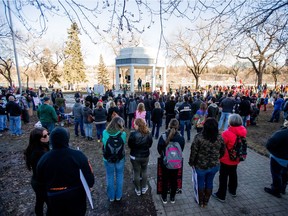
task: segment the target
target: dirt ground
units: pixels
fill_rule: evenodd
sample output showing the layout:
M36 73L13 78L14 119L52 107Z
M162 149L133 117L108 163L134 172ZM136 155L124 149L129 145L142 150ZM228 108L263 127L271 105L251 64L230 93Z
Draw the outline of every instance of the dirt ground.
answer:
M29 124L23 125L24 135L20 137L11 137L6 131L0 139L0 216L34 215L34 208L35 196L30 184L31 172L26 169L23 157L23 150L27 147L29 134L37 120L34 114ZM73 126L68 127L71 132L71 138L70 143L72 148L79 148L84 152L91 162L94 170L95 178L95 184L92 193L94 204L94 211L88 205L87 209L87 215L157 215L157 211L154 206L150 189L146 194L139 197L135 194L132 180L131 163L126 159L123 194L123 199L119 202L111 203L107 200L106 191L105 172L102 157L101 145L95 141L86 141L82 138L74 137ZM273 132L280 128L281 123L271 123L267 122L271 115L273 107L269 106L266 112L261 111L256 126L248 126L248 146L263 155L268 155L264 145ZM283 118L279 121L283 123Z

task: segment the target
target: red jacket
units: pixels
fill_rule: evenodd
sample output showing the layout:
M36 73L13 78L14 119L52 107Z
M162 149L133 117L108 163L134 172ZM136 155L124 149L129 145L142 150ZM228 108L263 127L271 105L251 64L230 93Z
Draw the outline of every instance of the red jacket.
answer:
M227 149L231 149L233 146L236 140L237 136L244 137L246 137L247 133L247 131L245 127L243 126L234 126L236 127L229 126L227 130L222 133L222 137L227 148L225 150L225 154L224 155L220 160L220 162L225 164L228 165L238 165L239 163L239 159L238 159L235 161L230 160L229 155Z

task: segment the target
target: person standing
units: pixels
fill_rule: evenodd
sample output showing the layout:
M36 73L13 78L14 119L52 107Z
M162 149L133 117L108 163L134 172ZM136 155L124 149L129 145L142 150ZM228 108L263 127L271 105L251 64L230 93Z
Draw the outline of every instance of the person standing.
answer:
M92 111L90 107L90 102L88 101L85 102L85 108L84 106L82 110L83 114L83 121L85 133L86 137L88 141L92 141L93 140L92 135L93 130L93 126L92 124L94 120Z
M244 96L242 96L242 101L240 103L239 110L239 114L242 118L244 128L245 126L246 128L248 116L251 114L251 104L248 97Z
M83 113L82 111L83 107L80 102L81 102L80 96L75 99L75 104L74 104L72 109L72 113L74 117L74 132L76 137L78 137L79 136L78 127L80 127L80 132L82 137L85 137L85 135L83 123Z
M288 122L287 119L284 123L283 128L275 132L270 139L269 138L266 144L266 147L270 154L270 169L272 178L272 182L271 187L266 187L265 186L264 191L278 198L281 198L281 194L286 194L286 189L288 181L288 126Z
M225 151L225 147L223 139L219 133L217 120L214 118L207 118L204 124L202 132L197 134L196 135L191 146L191 150L189 160L189 165L195 168L197 175L198 189L198 193L199 203L200 207L204 207L208 204L213 188L213 180L220 167L220 163L219 159L224 155Z
M274 103L274 107L271 118L270 119L268 122L279 122L280 115L282 106L282 103L284 103L283 95L282 94L278 94L276 101Z
M126 111L128 115L128 128L131 129L132 123L132 119L134 118L135 112L137 108L137 104L135 100L131 94L127 103L126 108L127 108Z
M233 112L233 108L235 104L235 100L233 98L231 93L229 93L226 99L225 97L220 103L220 107L222 108L221 116L219 121L218 128L220 130L224 124L224 131L227 130L228 126L228 121L229 117Z
M228 150L232 149L236 141L237 137L242 137L246 138L247 132L246 128L243 125L241 116L238 114L230 114L228 121L229 126L227 130L222 133L222 137L226 146L225 147L225 152L224 156L220 160L220 166L219 183L219 187L217 192L212 195L220 202L225 202L226 195L227 189L227 182L228 184L228 190L232 197L237 197L237 188L238 184L237 169L239 162L240 164L240 159L238 158L234 161L231 160L229 156Z
M6 108L8 115L9 113L10 131L11 135L14 135L19 136L22 134L21 127L21 107L15 101L15 97L11 95L8 99L10 101L6 104Z
M144 103L140 102L137 107L135 114L135 119L138 118L142 118L146 124L146 114L145 107Z
M167 131L169 123L172 118L175 118L175 108L176 102L174 98L174 96L170 96L170 100L169 98L168 100L165 104L165 109L166 117L165 128Z
M107 195L110 202L114 202L115 200L120 201L122 197L123 191L124 168L125 162L125 150L124 146L126 142L126 133L124 130L124 120L120 117L114 117L103 132L103 136L102 140L103 146L103 158L104 164L106 171ZM117 152L112 151L108 151L115 143L119 143L119 149ZM116 176L116 185L114 185L114 179Z
M1 97L0 99L0 132L4 132L6 128L6 122L7 118L6 114L7 116L6 105L4 103L3 99Z
M62 93L62 97L60 93L58 94L57 95L57 96L55 100L55 105L58 106L59 110L61 114L64 113L65 113L66 104L65 101L67 101L63 98L63 94Z
M106 109L103 108L103 102L99 101L98 101L95 109L93 110L93 114L96 127L97 135L98 142L100 142L100 140L103 136L103 132L105 129L107 120L107 114Z
M43 207L45 202L47 205L47 194L41 189L41 185L39 183L36 179L36 167L40 159L45 153L49 151L49 135L48 130L42 127L38 127L40 128L35 128L31 131L29 141L28 147L26 149L24 153L24 156L27 168L30 172L32 169L32 173L31 184L33 189L36 195L35 212L36 216L43 216Z
M151 119L152 123L152 136L153 138L155 134L155 138L157 139L159 138L159 134L160 128L162 125L163 112L163 108L162 110L159 102L155 102L154 108L155 107L152 111ZM156 127L156 131L155 133L155 129Z
M36 170L36 179L44 188L43 192L46 192L48 201L47 209L50 215L56 216L71 215L84 216L86 212L86 194L80 178L80 170L86 180L89 189L94 185L94 175L90 164L86 156L80 151L69 148L69 142L70 136L68 131L62 127L57 127L50 133L50 142L52 146L52 150L42 156L38 163Z
M167 145L168 145L170 141L173 142L177 142L180 146L183 152L185 144L185 139L178 133L179 124L178 120L174 118L173 120L172 118L169 124L168 129L164 134L161 135L158 141L158 144L157 149L160 156L163 160L161 161L164 161L164 157ZM175 199L177 187L177 179L178 169L168 169L165 165L163 162L161 165L162 166L163 174L163 185L161 197L163 204L167 204L168 183L168 179L170 182L170 189L171 187L170 196L170 201L171 203L175 203ZM165 136L166 138L165 140L164 138ZM163 136L165 133L164 137Z
M145 119L147 124L150 129L151 126L151 113L152 109L151 102L151 96L147 94L146 94L144 98L145 111L146 111Z
M146 193L148 189L147 180L147 168L149 160L149 156L150 154L149 150L152 145L153 141L152 136L145 122L142 118L136 118L135 123L135 131L131 132L131 133L128 140L128 145L131 150L130 153L130 160L133 167L134 175L135 193L136 191L137 196L139 196Z
M180 107L178 109L179 113L179 117L180 127L181 134L184 138L184 127L187 133L187 140L190 141L191 133L190 135L191 125L191 118L192 120L191 111L191 107L189 103L188 102L188 97L186 96L184 96L184 103L180 105Z
M142 91L142 81L140 77L139 77L137 81L138 83L138 91Z
M37 114L38 118L41 123L42 127L46 128L51 133L55 126L55 124L58 120L57 115L55 110L50 104L50 98L48 97L44 97L43 99L44 103L37 109Z

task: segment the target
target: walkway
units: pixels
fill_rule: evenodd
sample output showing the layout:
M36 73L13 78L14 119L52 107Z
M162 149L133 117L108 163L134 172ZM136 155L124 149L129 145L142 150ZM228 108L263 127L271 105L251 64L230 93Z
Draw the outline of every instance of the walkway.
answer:
M284 195L280 199L264 192L263 187L271 185L271 177L269 167L269 158L260 155L249 149L247 159L238 166L238 183L237 198L233 198L228 192L226 198L226 202L222 203L211 197L210 201L207 207L203 209L198 206L194 200L194 195L193 186L191 180L191 168L188 164L191 142L186 144L184 151L183 186L182 194L176 194L176 204L170 204L168 195L168 203L164 205L160 199L160 196L156 194L156 166L158 154L157 149L157 140L154 139L153 145L151 149L151 153L149 165L150 181L151 191L157 212L157 215L165 216L190 215L200 216L207 215L211 216L222 215L232 216L245 215L269 215L280 216L288 215L288 194ZM215 177L214 182L214 192L218 189L218 173ZM192 130L192 141L195 134L195 130ZM164 131L163 126L160 131Z

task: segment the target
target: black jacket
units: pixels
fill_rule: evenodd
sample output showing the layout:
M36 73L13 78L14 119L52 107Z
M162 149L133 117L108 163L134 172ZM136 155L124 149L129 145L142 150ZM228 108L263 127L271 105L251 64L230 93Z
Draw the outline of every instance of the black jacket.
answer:
M184 102L178 109L179 113L179 120L191 120L192 117L191 108L190 104L188 102Z
M160 108L156 108L152 110L151 119L152 122L155 123L160 123L163 117L163 115L164 111Z
M21 108L17 103L13 101L9 101L6 105L6 108L7 112L11 115L9 116L20 116L21 114Z
M150 154L149 149L152 145L153 141L151 133L143 135L138 131L132 131L130 135L128 141L128 145L131 150L130 153L130 155L135 157L138 158L145 158L149 157Z
M159 139L157 148L158 152L162 158L163 158L165 154L166 146L165 139L164 141L162 134ZM182 151L184 150L185 142L185 140L183 136L178 132L176 132L175 136L170 140L173 142L178 142L182 149ZM166 133L166 137L168 137L169 133L169 130L164 133Z
M166 115L175 115L175 111L174 108L175 110L176 101L172 100L171 100L167 102L166 101L165 107Z
M243 99L245 100L241 101L239 108L239 115L242 116L248 116L251 112L251 104L249 100L247 99Z
M282 129L275 132L270 139L269 138L266 144L266 146L267 150L273 155L279 158L283 159L288 160L288 128L286 127Z

